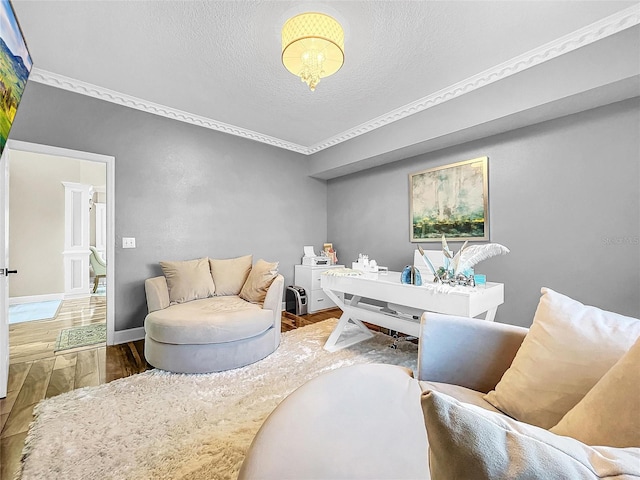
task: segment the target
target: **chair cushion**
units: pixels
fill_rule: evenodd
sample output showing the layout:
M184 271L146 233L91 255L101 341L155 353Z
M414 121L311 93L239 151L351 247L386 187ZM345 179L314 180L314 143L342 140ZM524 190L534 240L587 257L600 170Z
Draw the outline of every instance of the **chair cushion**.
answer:
M505 415L488 411L479 407L460 402L444 394L431 391L422 394L422 406L429 444L430 473L432 479L472 479L476 480L517 479L626 479L637 478L640 474L640 449L604 447L591 447L571 438L556 435L544 429L511 419Z
M604 445L618 447L640 447L640 339L638 339L628 352L612 367L575 407L574 406L550 432L571 437L590 445Z
M206 344L230 342L253 337L264 332L273 326L273 312L266 310L242 300L236 296L228 296L205 299L174 305L167 308L150 313L145 320L145 333L158 342L177 344Z
M279 262L266 262L260 258L252 268L245 282L239 295L241 298L249 302L262 305L263 304L268 290L278 274L278 266Z
M211 274L215 283L215 296L237 295L239 294L252 268L252 255L247 255L239 257L227 259L209 259L210 268Z
M207 258L202 258L198 259L185 261L161 261L160 265L167 282L169 297L171 303L181 303L213 296L215 288L211 275Z
M599 380L629 349L640 335L640 320L605 311L592 306L586 306L579 302L544 287L532 325L512 363L494 390L484 398L501 411L518 420L547 429L556 425L569 410L574 407Z

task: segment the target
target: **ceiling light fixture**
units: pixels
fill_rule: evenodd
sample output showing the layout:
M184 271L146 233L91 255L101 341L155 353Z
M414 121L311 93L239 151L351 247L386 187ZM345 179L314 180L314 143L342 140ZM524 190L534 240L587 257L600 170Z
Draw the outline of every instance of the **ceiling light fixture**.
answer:
M282 61L285 67L309 86L310 90L314 91L321 78L329 76L335 73L342 67L344 60L344 32L340 24L330 16L320 13L305 13L289 18L282 28Z

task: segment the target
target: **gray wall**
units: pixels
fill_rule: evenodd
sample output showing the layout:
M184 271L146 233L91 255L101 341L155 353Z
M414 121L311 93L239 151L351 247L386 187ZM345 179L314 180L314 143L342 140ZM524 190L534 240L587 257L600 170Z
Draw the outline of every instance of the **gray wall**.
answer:
M497 321L525 326L530 325L540 294L540 287L546 286L586 303L627 315L640 317L640 101L636 98L409 159L328 181L328 237L338 251L340 262L348 264L362 251L394 271L412 262L415 245L409 242L408 174L429 168L483 156L489 156L489 185L491 240L511 248L511 254L486 260L477 266L476 273L486 273L489 280L505 283L505 304L498 309ZM439 249L439 244L425 243L426 248ZM456 251L461 245L452 244Z
M299 263L303 245L321 245L326 239L326 182L308 177L308 167L302 155L233 136L194 126L35 83L29 81L11 133L11 139L115 156L115 273L115 329L120 330L142 326L146 310L144 279L160 273L157 261L188 259L204 256L225 258L252 253L255 257L280 262L280 270L287 284L293 283L293 265ZM121 249L123 237L136 237L136 250Z
M332 180L328 183L308 177L308 164L301 155L38 84L29 82L11 134L12 139L116 156L116 312L116 331L141 326L146 312L143 279L159 273L157 262L164 259L185 259L207 256L222 258L252 253L256 259L278 260L287 283L293 283L293 265L299 263L302 245L321 246L325 240L333 242L341 262L347 264L361 252L396 270L411 262L415 246L409 242L408 173L484 155L489 155L491 240L508 246L513 253L482 262L476 270L506 284L506 303L498 310L498 321L529 326L542 286L548 286L584 302L629 315L640 316L639 199L640 170L640 103L637 98ZM121 237L136 236L136 250L121 250Z

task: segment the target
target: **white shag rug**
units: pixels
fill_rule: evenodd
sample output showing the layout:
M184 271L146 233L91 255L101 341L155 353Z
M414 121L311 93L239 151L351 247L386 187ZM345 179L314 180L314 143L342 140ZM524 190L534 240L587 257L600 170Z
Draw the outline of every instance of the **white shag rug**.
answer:
M400 342L397 350L389 348L392 338L376 332L373 338L331 354L322 348L338 320L330 319L322 322L284 333L280 347L268 357L252 365L224 372L208 374L175 374L158 370L152 370L96 387L83 388L42 401L34 411L35 418L27 436L23 453L22 479L235 479L251 441L267 416L287 395L307 381L324 372L348 365L363 363L384 363L401 365L416 370L417 346L409 342Z

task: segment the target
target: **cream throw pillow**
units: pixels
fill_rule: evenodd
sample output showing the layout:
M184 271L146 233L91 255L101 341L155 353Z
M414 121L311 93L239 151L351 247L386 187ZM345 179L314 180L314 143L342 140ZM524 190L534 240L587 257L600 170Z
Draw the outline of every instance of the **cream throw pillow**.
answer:
M442 393L428 391L423 393L421 401L429 444L430 475L433 480L467 479L482 480L541 479L637 479L640 475L640 448L591 447L571 438L556 435L546 430L514 420L504 415L486 410L480 407L460 402Z
M268 290L278 274L277 268L279 262L270 263L260 259L256 263L252 268L246 281L240 293L240 298L252 303L263 304Z
M600 380L585 396L580 402L565 415L559 423L550 430L559 435L569 436L589 445L604 445L618 447L640 447L640 337L631 348Z
M533 323L511 365L495 388L483 398L503 412L518 420L548 429L556 425L569 410L574 407L613 365L625 354L640 335L640 320L609 312L581 303L547 288L542 288L542 295L534 317Z
M229 259L209 259L211 274L215 283L215 296L237 295L239 294L247 278L252 267L252 255L238 257Z
M192 300L205 298L213 296L215 288L210 272L207 258L185 261L161 261L160 265L167 282L169 293L169 299L172 304L188 302Z

